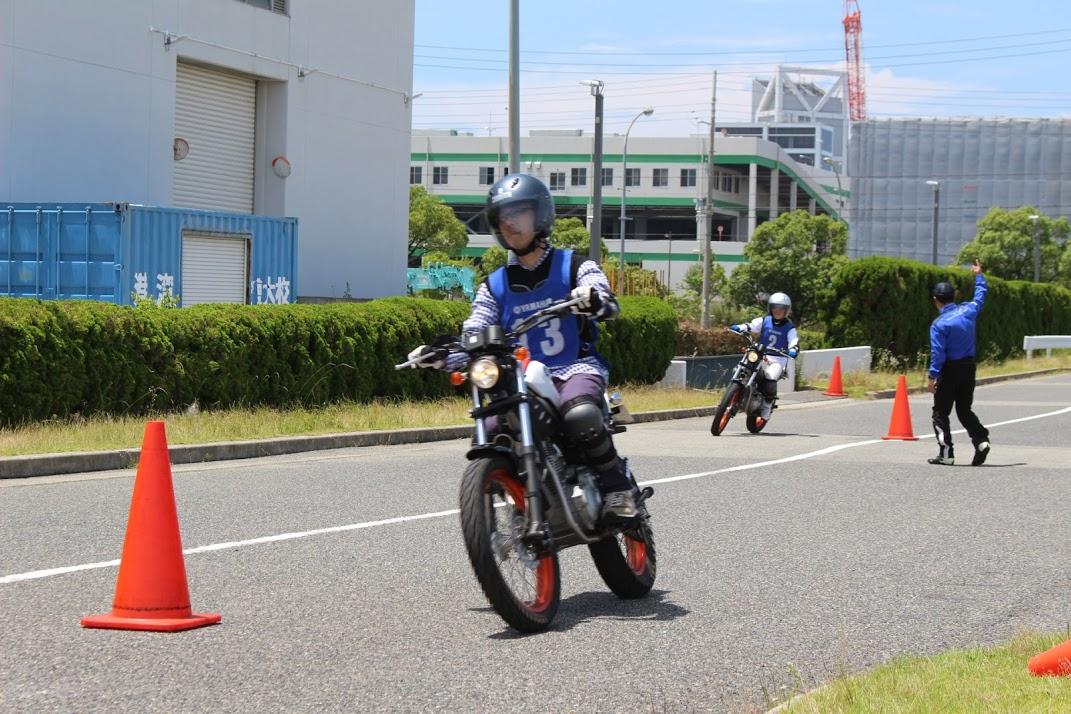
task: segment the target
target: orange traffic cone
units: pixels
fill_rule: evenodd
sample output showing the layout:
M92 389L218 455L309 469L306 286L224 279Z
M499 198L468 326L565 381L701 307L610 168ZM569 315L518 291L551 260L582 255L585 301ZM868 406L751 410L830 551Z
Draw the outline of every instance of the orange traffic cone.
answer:
M83 618L82 627L173 632L221 622L221 614L194 614L191 609L164 426L162 421L147 422L134 486L128 522L111 613Z
M1031 673L1036 676L1057 675L1071 675L1071 639L1045 652L1039 654L1028 660L1028 667Z
M843 397L847 396L843 390L840 355L836 355L835 358L832 372L828 388L823 394L827 396L836 397Z
M882 438L886 440L919 440L913 434L905 375L900 375L898 381L888 434Z

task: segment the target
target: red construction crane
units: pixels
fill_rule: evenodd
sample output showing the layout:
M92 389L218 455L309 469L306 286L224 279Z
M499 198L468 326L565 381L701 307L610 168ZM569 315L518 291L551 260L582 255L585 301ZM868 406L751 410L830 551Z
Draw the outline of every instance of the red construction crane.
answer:
M844 0L845 15L843 21L845 36L845 44L848 84L848 97L851 121L862 121L867 119L865 84L862 63L862 34L861 13L857 0Z

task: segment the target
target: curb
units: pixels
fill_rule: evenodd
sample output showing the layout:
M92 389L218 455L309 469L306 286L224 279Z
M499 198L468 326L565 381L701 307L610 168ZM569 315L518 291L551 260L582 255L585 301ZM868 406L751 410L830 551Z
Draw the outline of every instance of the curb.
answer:
M471 438L473 427L469 425L344 433L262 439L242 441L169 446L171 464L183 464L265 457L312 451L346 448L410 444L466 438ZM0 457L0 479L25 478L100 471L120 470L136 467L140 454L139 447L106 451L76 452L6 457ZM633 424L712 416L717 408L712 406L633 413ZM800 404L821 403L825 400ZM789 403L781 408L792 408Z
M976 386L1008 381L1023 379L1070 371L1068 368L1049 368L1040 370L979 378L975 381ZM868 397L875 399L894 398L896 393L896 389L890 389L870 392L866 393ZM928 393L928 387L914 387L907 390L908 394Z
M172 465L275 456L312 451L346 448L409 444L467 438L473 433L470 425L418 428L262 439L243 441L171 446L169 452ZM140 455L140 448L118 450L0 457L0 479L9 479L128 469L136 466ZM717 407L703 407L632 413L633 424L712 416ZM977 379L977 385L1071 371L1064 367ZM794 408L840 401L840 397L814 401L783 404L781 409ZM867 393L871 398L886 398L895 396L895 389ZM924 393L927 388L912 388L909 393Z

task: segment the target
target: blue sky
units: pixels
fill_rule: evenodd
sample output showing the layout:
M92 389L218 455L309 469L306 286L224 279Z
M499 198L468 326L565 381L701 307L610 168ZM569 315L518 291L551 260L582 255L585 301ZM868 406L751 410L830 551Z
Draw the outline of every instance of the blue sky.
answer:
M579 80L597 77L606 83L607 132L623 131L628 121L647 105L656 113L637 122L634 136L682 136L697 132L695 118L709 116L712 70L718 70L718 120L733 121L750 119L750 77L767 76L777 63L830 68L843 65L842 0L675 0L658 2L631 0L521 0L521 88L522 128L591 128L592 99ZM1071 4L1058 0L1012 3L993 0L860 0L869 116L1071 116ZM413 128L457 128L481 134L506 135L508 0L416 0L414 91L425 93L414 102Z

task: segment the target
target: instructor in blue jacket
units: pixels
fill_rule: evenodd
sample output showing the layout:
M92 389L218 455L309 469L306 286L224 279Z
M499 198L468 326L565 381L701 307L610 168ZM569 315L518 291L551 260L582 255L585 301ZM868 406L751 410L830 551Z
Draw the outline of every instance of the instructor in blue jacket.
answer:
M955 304L955 288L948 282L937 283L932 290L933 301L939 313L930 328L931 360L929 371L929 391L935 395L932 418L939 449L938 457L927 460L929 464L954 465L954 459L950 420L950 415L954 405L957 417L966 429L974 446L973 467L983 464L990 450L989 433L972 410L975 385L976 323L985 300L987 285L980 263L976 259L972 269L975 276L974 298L969 302Z

